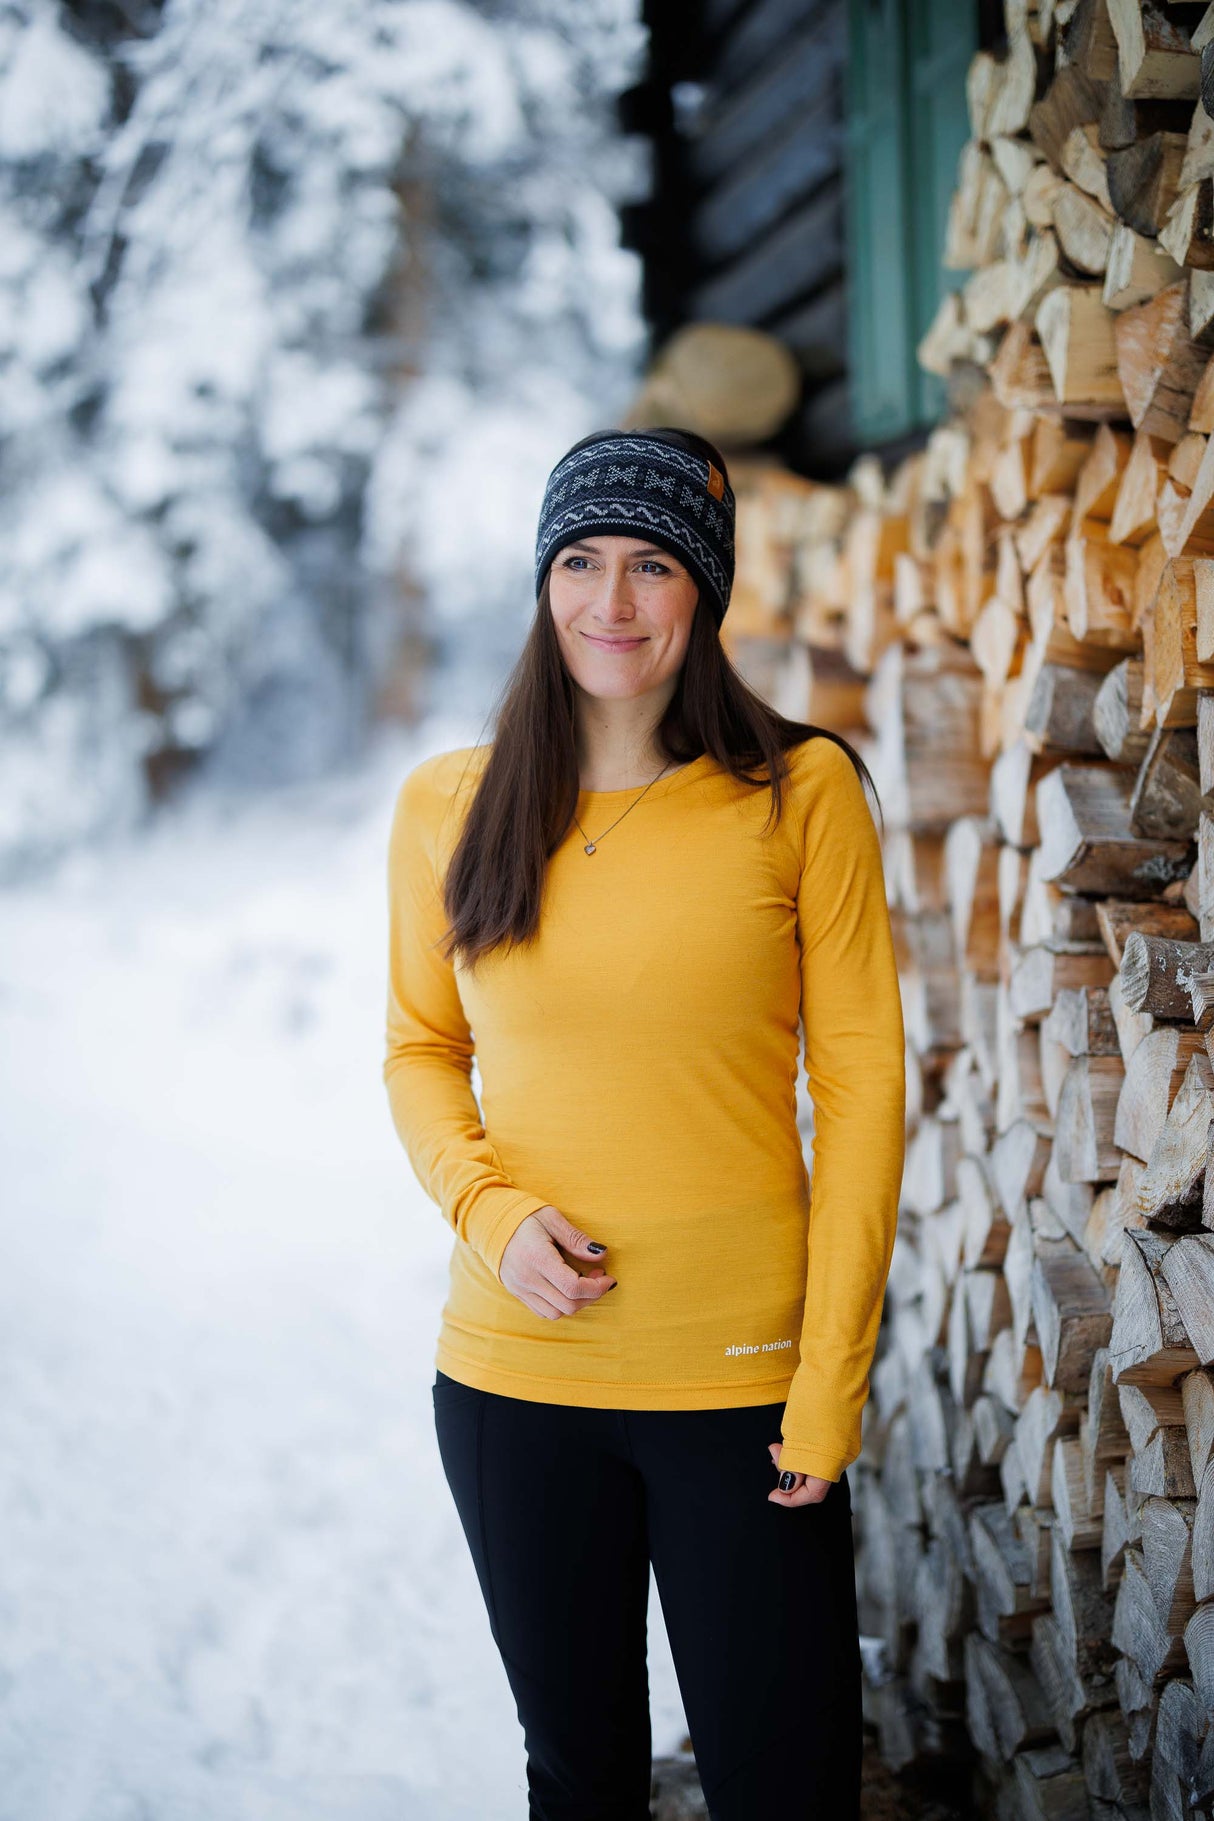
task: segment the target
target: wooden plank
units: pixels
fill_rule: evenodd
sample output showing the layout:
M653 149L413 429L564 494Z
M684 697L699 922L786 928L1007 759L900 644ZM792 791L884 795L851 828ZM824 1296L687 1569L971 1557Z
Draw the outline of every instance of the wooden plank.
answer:
M760 143L758 150L696 204L691 221L691 240L696 251L707 267L717 265L744 252L757 238L798 207L809 206L815 191L841 170L843 151L843 125L837 90L832 90L815 108L795 117L785 130Z
M857 445L851 431L851 380L847 374L815 390L784 431L782 445L796 456L808 472L826 476L841 476L857 454Z
M748 248L744 256L692 290L687 300L689 317L764 326L767 318L803 297L842 267L844 244L842 187L832 183L805 209Z
M833 7L811 22L803 32L785 41L778 58L738 91L705 111L699 136L687 150L688 169L695 184L706 187L737 167L748 154L812 105L822 92L841 79L846 45L846 13L843 7Z
M741 85L748 82L763 65L784 55L788 40L830 8L842 12L844 0L741 0L710 0L709 6L702 8L703 22L711 37L709 74L715 88L723 95L730 95ZM719 22L714 22L713 15L725 15Z
M797 305L786 315L778 316L767 325L770 332L793 351L807 377L820 383L837 377L847 370L847 286L841 273L815 294L809 302Z
M734 29L743 16L753 9L754 0L701 0L700 11L704 30L711 34L722 34ZM648 0L646 11L647 16L662 9L663 0Z

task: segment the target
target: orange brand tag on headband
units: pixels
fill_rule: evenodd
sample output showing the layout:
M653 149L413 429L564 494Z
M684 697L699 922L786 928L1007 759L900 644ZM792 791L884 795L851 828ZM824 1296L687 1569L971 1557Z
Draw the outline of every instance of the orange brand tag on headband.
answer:
M715 498L722 499L724 492L724 477L711 461L707 462L708 469L707 490Z

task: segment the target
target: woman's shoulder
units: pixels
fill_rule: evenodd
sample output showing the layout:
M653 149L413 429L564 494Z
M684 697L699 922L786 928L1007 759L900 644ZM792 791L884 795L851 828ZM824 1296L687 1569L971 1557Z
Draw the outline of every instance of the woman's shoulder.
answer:
M787 749L790 797L794 805L794 821L807 841L829 829L847 836L866 831L867 825L874 822L874 798L853 758L850 745L821 732Z
M877 831L873 797L846 744L825 734L817 734L787 749L791 796L794 806L793 825L798 831L803 860L831 849L872 841Z
M850 753L841 741L821 731L785 749L789 775L794 784L814 792L822 790L843 790L850 794L852 785L860 783L860 776Z
M473 784L479 777L490 750L487 745L459 747L434 753L419 761L406 773L400 788L401 799L418 811L430 807L438 809L448 805L462 790Z

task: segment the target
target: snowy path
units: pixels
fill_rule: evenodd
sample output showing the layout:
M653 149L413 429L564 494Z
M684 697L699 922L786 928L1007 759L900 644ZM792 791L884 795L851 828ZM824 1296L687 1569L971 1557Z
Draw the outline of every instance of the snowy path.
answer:
M359 777L220 813L209 801L172 814L139 844L70 862L54 881L0 895L0 1152L4 1156L0 1285L0 1821L521 1821L526 1813L521 1733L437 1455L428 1390L451 1236L414 1180L391 1127L380 1075L384 948L384 852L395 785L421 752L478 738L470 727L439 727L420 749L387 740ZM650 1662L656 1751L674 1749L684 1725L660 1614L652 1589Z

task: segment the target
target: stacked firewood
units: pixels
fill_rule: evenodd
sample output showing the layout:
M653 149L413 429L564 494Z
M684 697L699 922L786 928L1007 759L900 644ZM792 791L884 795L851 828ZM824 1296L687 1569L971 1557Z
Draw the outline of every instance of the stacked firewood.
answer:
M869 1712L891 1763L971 1753L989 1811L1002 1817L1181 1817L1214 1806L1214 1168L1214 741L1214 123L1200 97L1214 10L1125 0L1028 5L1008 6L1009 55L975 58L968 82L972 137L961 162L947 261L972 273L941 309L920 357L951 379L953 413L892 475L867 456L835 487L739 463L739 581L723 633L740 668L783 708L852 736L876 776L906 1013L910 1132L898 1239L859 1463L853 1468Z

